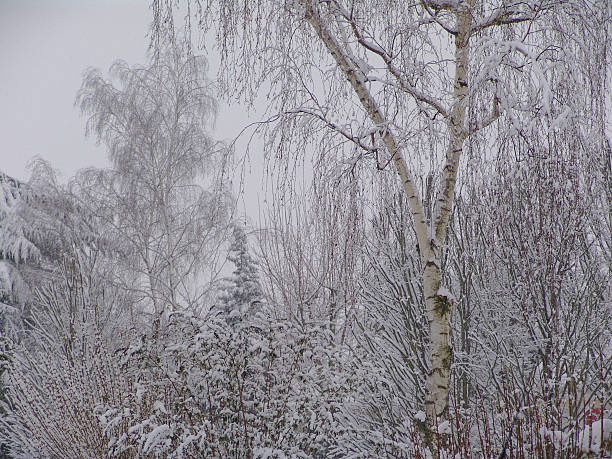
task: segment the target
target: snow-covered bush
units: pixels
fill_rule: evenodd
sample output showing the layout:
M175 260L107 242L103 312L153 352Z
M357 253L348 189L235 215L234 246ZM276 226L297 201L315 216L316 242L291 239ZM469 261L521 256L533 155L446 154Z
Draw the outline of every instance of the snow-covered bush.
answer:
M327 457L338 433L334 416L350 389L342 363L343 356L341 350L320 346L327 338L321 328L299 329L291 324L274 321L261 314L248 321L241 320L230 326L223 318L200 319L181 313L174 313L159 337L147 336L124 352L123 367L133 382L131 389L120 404L101 404L96 410L107 437L108 454L120 455L132 452L138 456L169 457ZM130 426L126 433L122 427L126 422Z
M99 335L94 335L81 342L81 346L75 347L70 356L43 349L29 350L20 345L11 351L11 364L8 372L9 394L9 404L4 406L8 414L0 418L0 441L6 442L15 457L72 457L95 458L104 457L107 442L103 430L93 410L102 403L120 403L122 395L127 389L127 382L115 362L112 350Z
M129 337L117 327L108 328L99 318L107 316L109 306L104 304L104 296L96 296L97 288L91 285L84 265L73 259L60 264L54 283L38 291L39 312L25 343L13 342L9 355L8 373L9 403L4 405L7 414L0 419L0 443L7 443L15 455L42 457L286 457L327 457L339 435L335 416L350 391L351 380L346 377L346 349L332 345L328 329L317 325L299 328L291 323L275 320L262 313L238 309L229 323L223 315L201 318L183 312L160 318L160 326L147 333L132 330Z
M50 274L52 281L36 290L34 305L37 311L28 322L23 336L7 341L4 352L6 362L4 366L7 402L3 404L0 420L0 443L5 443L15 457L103 457L107 441L94 409L102 403L120 403L122 394L128 391L128 381L121 372L113 353L122 339L121 327L116 323L109 324L109 316L117 317L113 312L113 306L105 303L105 298L118 298L105 291L103 282L98 278L95 286L90 284L97 272L86 269L86 260L80 259L75 254L73 258L65 257Z

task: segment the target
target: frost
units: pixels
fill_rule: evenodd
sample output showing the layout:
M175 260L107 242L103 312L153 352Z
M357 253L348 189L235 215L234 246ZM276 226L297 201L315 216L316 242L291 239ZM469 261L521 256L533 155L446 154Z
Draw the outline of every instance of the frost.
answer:
M448 435L451 434L451 429L450 422L447 420L439 424L437 430L439 434L444 434Z
M426 421L426 414L421 410L422 411L418 411L414 416L414 418L423 423Z

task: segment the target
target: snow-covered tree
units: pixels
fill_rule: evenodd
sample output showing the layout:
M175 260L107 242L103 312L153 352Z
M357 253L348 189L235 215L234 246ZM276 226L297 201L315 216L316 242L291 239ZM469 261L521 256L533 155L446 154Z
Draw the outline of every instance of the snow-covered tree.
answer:
M106 225L89 212L78 194L78 176L68 184L60 184L50 164L37 160L33 165L31 179L22 186L21 197L9 219L5 220L13 234L19 234L36 249L37 258L17 265L28 286L27 311L16 333L4 334L3 350L8 357L5 367L6 394L8 402L0 419L0 441L10 445L12 454L70 456L81 450L82 443L69 446L77 434L92 427L85 421L94 415L86 412L89 400L85 402L77 416L79 420L66 421L77 409L72 403L83 394L100 394L109 388L106 377L109 353L121 344L129 324L126 315L129 299L109 281L113 278L115 248L105 231Z
M401 4L387 1L300 0L292 1L260 0L256 2L220 1L199 2L199 23L205 31L215 28L221 52L221 87L232 97L237 93L248 103L268 85L269 111L276 121L268 131L269 151L276 151L274 158L284 165L314 145L324 157L336 156L338 168L350 168L359 158L368 157L380 167L393 164L410 208L417 238L429 334L429 372L426 379L425 407L429 424L449 415L449 380L452 357L449 339L452 302L444 293L442 265L459 168L473 166L472 160L462 161L471 144L494 145L500 138L530 136L535 125L564 128L564 120L583 100L561 98L553 88L571 81L576 61L589 62L596 49L589 44L606 41L607 28L599 23L608 7L593 8L589 2L570 3L553 0L544 2L428 1ZM416 178L430 171L435 180L431 216L427 216ZM155 15L154 32L161 33L177 2L160 0L153 2ZM581 31L576 46L566 46L574 31ZM602 97L597 91L586 98ZM533 120L548 120L543 125Z
M91 297L93 288L79 266L66 264L60 271L63 276L56 272L53 286L42 294L36 305L40 310L28 329L28 341L10 343L9 362L6 366L7 398L6 413L0 417L0 443L6 443L15 457L101 457L105 455L108 440L94 410L101 404L119 404L129 387L126 375L122 373L114 355L122 337L118 334L109 337L105 330L100 330L100 316L104 316L113 307Z
M36 263L40 258L40 250L26 234L26 227L19 214L21 204L23 204L24 184L0 172L0 329L6 333L6 327L11 317L16 318L22 310L31 293L28 283L24 278L23 268L25 263L32 262Z
M112 234L122 245L124 277L118 281L140 299L141 309L158 315L163 312L187 308L200 310L209 284L202 279L214 279L217 274L215 261L220 251L219 239L223 235L228 203L224 172L231 155L226 148L214 142L206 130L213 123L216 105L211 93L212 87L205 74L206 63L203 57L187 55L177 46L169 45L146 66L131 66L118 60L110 69L111 80L105 79L98 70L88 70L76 101L87 118L87 132L106 145L112 166L109 170L89 172L89 187L83 190L91 196L92 211L110 223Z
M241 224L236 221L233 225L233 234L227 257L227 260L233 264L234 269L231 276L225 278L223 284L220 288L218 299L214 309L219 312L231 323L235 323L241 316L254 314L259 308L263 300L263 296L259 279L259 269L258 264L251 254L248 245L247 235Z

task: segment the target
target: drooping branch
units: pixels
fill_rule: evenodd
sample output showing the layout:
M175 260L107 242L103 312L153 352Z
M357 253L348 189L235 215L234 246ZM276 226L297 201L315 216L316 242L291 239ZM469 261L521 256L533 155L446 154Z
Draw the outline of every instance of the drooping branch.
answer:
M380 46L366 39L364 35L359 29L353 17L337 1L333 1L334 5L341 15L348 23L358 43L367 50L379 56L383 61L388 71L397 81L401 90L410 95L419 102L425 103L434 109L445 118L448 118L448 110L443 106L441 102L421 91L404 78L400 71L393 63L391 56Z
M302 0L305 10L305 19L313 28L315 32L324 44L342 72L348 80L359 99L368 116L376 126L381 128L383 133L382 138L395 166L407 196L410 208L414 221L421 255L424 261L428 252L427 232L427 224L420 199L417 193L414 181L409 171L405 160L392 133L388 130L386 121L374 98L366 87L363 72L347 55L323 22L317 10L312 5L312 0Z

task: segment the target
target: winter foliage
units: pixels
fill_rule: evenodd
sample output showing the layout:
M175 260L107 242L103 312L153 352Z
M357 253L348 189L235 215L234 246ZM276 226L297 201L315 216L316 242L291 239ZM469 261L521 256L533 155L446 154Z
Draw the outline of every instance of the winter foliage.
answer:
M228 249L227 261L235 266L231 276L224 279L223 285L219 287L219 297L214 309L230 323L236 323L240 317L246 314L252 315L257 311L264 298L259 280L258 265L249 250L247 238L244 228L235 223L233 229L232 241Z
M0 457L99 458L344 458L541 458L611 457L612 445L612 152L608 135L611 4L584 1L500 2L427 0L420 2L318 0L184 1L189 7L184 37L174 29L179 1L155 0L151 59L144 66L115 62L108 76L89 68L77 97L89 134L108 149L110 167L81 171L62 184L50 164L35 159L30 180L24 184L0 173ZM260 212L259 225L237 215L232 187L233 148L213 139L217 96L250 104L266 90L268 118L257 124L272 190ZM206 40L216 38L221 61L217 81L208 80L206 60L191 46L197 26Z

